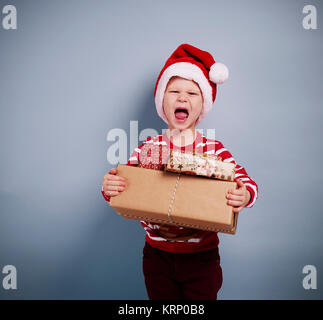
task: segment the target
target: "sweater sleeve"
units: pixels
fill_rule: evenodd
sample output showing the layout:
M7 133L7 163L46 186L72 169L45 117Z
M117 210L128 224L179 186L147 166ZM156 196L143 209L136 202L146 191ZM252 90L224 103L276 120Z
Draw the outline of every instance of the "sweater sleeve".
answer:
M144 145L144 144L149 143L150 140L152 140L152 137L149 137L145 139L141 145L134 149L126 165L133 166L137 166L139 162L139 157L141 150ZM111 196L106 195L103 190L103 186L102 185L101 191L102 195L107 202L110 202Z
M224 162L228 162L233 163L236 165L236 169L234 181L238 179L242 181L251 195L251 198L249 202L246 206L246 207L251 208L255 203L258 197L258 187L255 181L249 177L249 176L246 171L243 167L236 163L233 157L229 151L223 146L221 142L219 142L218 147L218 148L215 153L217 155L221 157Z

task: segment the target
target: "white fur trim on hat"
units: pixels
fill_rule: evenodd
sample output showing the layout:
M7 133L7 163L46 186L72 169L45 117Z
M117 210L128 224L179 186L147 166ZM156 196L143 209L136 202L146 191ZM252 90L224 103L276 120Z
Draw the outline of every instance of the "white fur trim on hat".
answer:
M228 69L224 64L217 62L211 66L209 73L209 77L212 82L217 84L221 84L225 82L228 79L229 73Z
M163 108L163 99L165 90L170 78L174 76L178 76L186 79L195 81L199 86L203 96L203 108L199 118L196 123L199 123L206 115L211 109L213 104L212 95L212 88L210 84L201 69L197 66L191 63L187 62L179 62L171 65L165 70L159 80L158 85L156 90L155 101L157 112L160 117L167 123L169 123L164 113Z

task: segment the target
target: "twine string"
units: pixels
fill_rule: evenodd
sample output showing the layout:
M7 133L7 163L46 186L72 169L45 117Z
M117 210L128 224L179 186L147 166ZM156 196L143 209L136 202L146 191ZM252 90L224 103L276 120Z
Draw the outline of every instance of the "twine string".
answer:
M168 216L169 220L173 223L177 223L172 219L171 214L172 208L175 197L176 191L179 183L181 172L179 172L177 178L175 186L173 191L171 200L169 206L168 212Z

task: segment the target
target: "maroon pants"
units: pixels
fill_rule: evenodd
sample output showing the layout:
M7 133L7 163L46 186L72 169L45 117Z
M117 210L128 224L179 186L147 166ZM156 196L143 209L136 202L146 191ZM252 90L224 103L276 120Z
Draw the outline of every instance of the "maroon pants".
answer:
M152 300L199 300L203 299L208 300L216 300L218 292L222 284L222 270L220 264L220 258L218 248L210 250L194 253L173 253L154 248L146 242L143 251L143 270L148 297Z

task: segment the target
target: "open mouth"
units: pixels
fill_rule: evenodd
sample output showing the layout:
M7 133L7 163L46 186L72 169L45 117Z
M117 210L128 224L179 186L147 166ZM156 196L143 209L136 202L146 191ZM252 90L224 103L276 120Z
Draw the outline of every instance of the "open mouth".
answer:
M188 118L189 114L188 110L184 108L177 108L174 113L175 114L175 118L180 121L184 121Z

